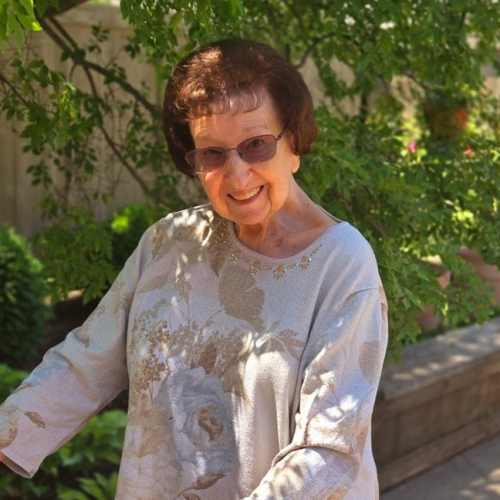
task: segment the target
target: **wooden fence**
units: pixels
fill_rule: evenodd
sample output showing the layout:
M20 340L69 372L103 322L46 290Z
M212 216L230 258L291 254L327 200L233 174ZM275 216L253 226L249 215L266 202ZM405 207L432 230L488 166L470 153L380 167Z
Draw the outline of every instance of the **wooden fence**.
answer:
M12 123L7 123L2 115L0 123L0 222L12 225L23 234L30 236L43 226L40 205L42 196L41 189L32 185L27 169L36 159L31 155L23 152L23 142L19 132L12 131ZM89 41L91 25L99 22L111 31L109 40L103 44L103 52L100 57L103 62L114 56L117 62L127 69L128 79L135 87L140 87L141 82L145 82L151 90L150 100L159 104L161 92L157 87L153 67L131 59L122 49L130 29L121 17L119 9L115 6L85 4L69 11L60 17L59 21L78 43ZM104 217L117 208L143 199L142 191L128 173L122 170L118 162L114 161L104 141L97 141L94 145L98 153L99 161L105 162L107 174L120 181L110 206L96 204L95 209L98 216ZM68 75L71 70L71 61L60 62L60 50L45 33L39 32L30 36L29 42L34 52L45 60L50 68ZM88 88L85 76L81 69L75 69L72 78L76 85L84 89ZM6 68L8 56L4 54L0 59L1 68ZM96 81L99 92L103 90L104 82L97 77Z

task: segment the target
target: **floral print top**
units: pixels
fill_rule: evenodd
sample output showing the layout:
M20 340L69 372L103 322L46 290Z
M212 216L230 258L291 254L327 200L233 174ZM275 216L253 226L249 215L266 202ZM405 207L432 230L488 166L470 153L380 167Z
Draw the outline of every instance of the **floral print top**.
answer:
M387 344L387 305L372 248L350 223L339 221L301 252L289 258L269 258L247 248L236 238L232 223L216 215L209 204L170 214L148 229L107 294L83 325L70 332L64 341L47 352L42 361L0 408L0 447L13 471L32 478L45 457L67 442L88 420L128 386L129 410L116 498L120 500L352 499L370 500L379 498L377 474L371 447L371 418Z

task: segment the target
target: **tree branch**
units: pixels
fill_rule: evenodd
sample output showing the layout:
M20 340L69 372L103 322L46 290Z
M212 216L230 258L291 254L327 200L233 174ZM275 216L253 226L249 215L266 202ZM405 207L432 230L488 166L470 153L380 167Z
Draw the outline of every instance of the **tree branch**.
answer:
M99 129L100 129L107 143L121 163L126 169L129 173L139 185L143 191L146 196L152 199L156 199L152 191L148 186L144 180L138 173L135 169L120 152L117 145L110 136L104 126L99 125Z
M335 31L333 31L316 38L306 50L302 56L299 62L295 65L295 68L300 69L306 62L308 58L315 50L318 45L325 40L335 35Z
M359 121L364 125L365 125L368 117L369 109L369 93L370 92L365 89L361 90L360 101L359 113L358 117Z
M43 28L52 39L62 50L67 52L73 60L76 65L80 65L85 73L90 85L92 93L97 100L103 102L99 94L92 74L88 62L83 58L77 54L78 48L77 44L58 22L53 17L48 17L49 22L53 24L62 36L55 32L46 20L41 20ZM103 125L100 122L97 126L103 135L106 142L120 162L139 185L143 191L148 197L152 197L152 193L146 183L133 167L121 153L117 145L113 140ZM74 50L70 49L65 40L74 47Z
M144 180L121 153L117 145L109 134L102 123L98 123L98 127L104 137L106 142L120 162L139 185L146 196L153 198L152 192ZM90 85L92 93L97 100L102 102L102 98L100 96L92 74L88 67L85 65L81 65L86 75ZM68 33L52 17L51 20L57 27L59 26L65 37L69 40L71 44L76 46L76 42L74 42Z
M466 10L465 9L462 13L459 23L459 27L461 31L462 30L464 26L467 14L468 14L468 11Z
M10 89L23 104L28 108L29 106L29 102L24 98L10 81L0 72L0 81L7 85Z
M54 16L47 16L47 18L55 27L59 32L65 39L73 48L76 52L79 48L79 47L75 40L72 38L62 25L62 24L57 21ZM45 20L44 22L44 28L46 25Z
M105 68L100 65L87 60L84 54L79 48L76 42L55 18L49 16L50 21L58 31L59 33L55 32L45 19L40 20L41 25L49 36L75 63L83 68L90 69L114 82L131 95L151 114L155 120L160 114L160 108L147 100L142 93L125 80L121 79L112 71Z
M51 6L49 7L42 17L54 16L62 14L67 11L80 5L87 2L89 0L64 0L63 2L59 2L59 7ZM41 19L39 16L39 20Z

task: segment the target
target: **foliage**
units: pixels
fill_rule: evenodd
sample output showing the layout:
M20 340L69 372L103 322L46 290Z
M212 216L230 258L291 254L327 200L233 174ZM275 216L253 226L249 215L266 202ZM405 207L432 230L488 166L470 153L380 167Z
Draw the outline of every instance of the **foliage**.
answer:
M2 360L17 366L24 366L32 360L37 354L37 349L43 333L44 320L48 318L48 309L44 302L46 289L42 273L42 265L32 254L25 240L12 229L5 226L0 226L0 355Z
M21 370L14 369L4 363L0 363L0 400L4 401L17 386L19 386L24 379L27 375L27 373Z
M24 33L27 28L38 32L41 28L35 16L33 0L19 0L15 1L5 0L0 0L0 42L4 42L11 37L14 37L19 45L24 41Z
M164 214L160 211L151 206L143 204L134 204L126 207L115 214L109 223L109 226L112 232L112 259L116 270L120 270L137 245L142 235L148 227L158 220Z
M317 110L321 133L313 153L304 159L299 179L312 197L340 217L355 223L370 240L377 254L390 305L391 353L418 337L416 317L423 304L434 304L449 326L485 319L494 312L484 289L456 253L462 244L479 249L489 263L500 265L498 201L500 128L497 99L486 91L482 69L488 64L494 72L500 70L497 54L500 32L500 17L496 0L343 2L336 0L159 0L121 0L121 15L133 26L124 49L131 60L140 59L154 66L159 84L163 84L174 64L190 50L208 41L227 36L243 36L265 41L277 47L297 68L314 67L321 81L323 96ZM96 209L111 201L123 171L139 184L148 202L164 211L182 207L186 202L178 175L174 172L161 137L160 108L147 87L131 85L126 67L104 57L109 32L97 25L83 46L70 37L54 16L39 16L42 29L61 49L62 58L72 64L69 74L56 73L34 54L12 56L10 66L0 71L0 110L20 127L26 149L36 160L30 170L33 181L44 189L44 213L63 233L47 239L44 256L60 254L64 272L58 272L59 266L47 266L61 292L70 284L85 288L87 299L98 295L114 272L112 236L96 222ZM429 260L439 261L453 272L451 286L441 290ZM76 67L83 70L88 86L79 88L71 78ZM104 142L111 161L101 161L95 141ZM76 227L85 237L73 245L69 238ZM65 264L59 237L71 248ZM75 206L84 207L85 217L75 216ZM60 0L60 10L75 0ZM103 90L97 90L96 81L106 82ZM130 251L128 243L117 253Z
M88 0L0 0L0 48L11 39L14 39L18 47L25 41L26 31L41 31L40 19L47 15L52 15L57 13L61 13L87 1Z
M77 289L84 289L84 300L89 300L99 295L109 284L117 274L112 261L112 235L104 223L95 220L87 211L74 209L67 213L65 218L54 223L35 238L35 245L38 255L45 265L45 271L52 297L64 299L70 290Z
M97 297L110 285L137 245L144 231L164 214L161 210L146 204L132 204L115 213L111 219L97 222L90 213L83 210L72 209L64 218L38 233L34 241L37 253L44 263L44 273L53 299L64 299L71 290L84 290L83 298L86 302Z
M493 312L490 291L457 254L461 244L477 247L489 262L500 262L500 247L494 242L500 228L496 202L500 174L498 163L500 148L496 141L470 136L467 143L474 151L472 158L464 155L465 143L440 145L439 149L427 140L428 151L412 154L401 154L407 148L402 138L395 135L385 122L370 122L365 126L363 139L357 147L352 144L358 139L359 124L356 118L348 119L335 117L324 107L317 111L321 132L314 154L304 159L300 175L303 185L313 198L341 218L348 220L361 229L371 242L377 255L392 314L391 346L395 352L402 343L415 340L419 332L415 317L426 304L433 304L445 319L447 328L488 319ZM436 255L453 274L451 285L444 291L437 285L435 269L427 264L428 257Z
M13 474L3 474L0 478L0 499L11 500L22 498L35 498L45 500L52 500L56 498L63 500L112 500L115 496L118 466L120 459L126 423L126 413L118 410L109 410L95 417L66 445L45 460L33 480L28 480ZM0 364L0 398L10 393L27 374L23 372L13 370L6 365Z

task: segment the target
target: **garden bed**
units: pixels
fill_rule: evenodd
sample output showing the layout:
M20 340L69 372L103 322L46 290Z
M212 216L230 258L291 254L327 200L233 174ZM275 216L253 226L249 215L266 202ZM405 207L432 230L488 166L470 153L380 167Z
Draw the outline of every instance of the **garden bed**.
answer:
M373 418L373 441L374 453L379 473L380 487L383 491L442 462L500 431L500 316L486 323L458 329L428 340L406 347L399 362L388 364L384 367Z

